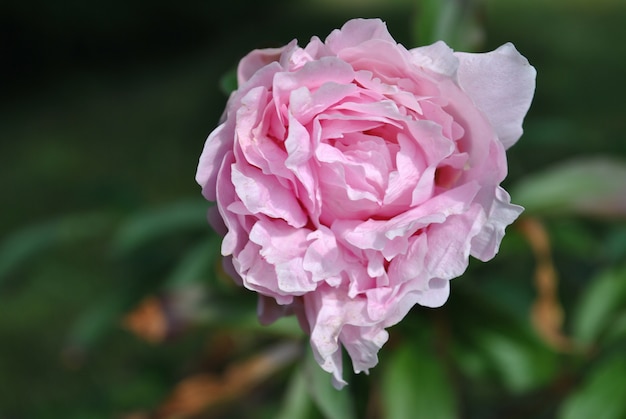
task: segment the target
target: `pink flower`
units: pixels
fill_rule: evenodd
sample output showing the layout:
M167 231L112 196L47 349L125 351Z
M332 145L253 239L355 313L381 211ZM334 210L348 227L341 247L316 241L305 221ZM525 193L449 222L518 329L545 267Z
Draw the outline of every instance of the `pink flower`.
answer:
M522 134L522 121L533 97L536 71L511 43L485 54L454 53L444 42L409 50L395 42L382 21L357 19L332 32L323 42L315 36L303 49L294 41L282 48L253 51L241 60L238 69L239 88L230 97L221 124L208 136L196 176L206 199L218 203L209 218L216 229L225 234L221 250L235 279L259 294L259 317L264 323L294 312L310 336L314 355L323 369L333 374L335 387L342 387L341 345L349 352L355 372L366 371L378 363L377 352L389 337L386 328L399 322L415 304L430 307L441 306L449 296L449 281L466 271L469 255L484 261L494 258L507 225L514 221L523 209L510 203L509 194L499 186L507 172L505 149L513 145Z

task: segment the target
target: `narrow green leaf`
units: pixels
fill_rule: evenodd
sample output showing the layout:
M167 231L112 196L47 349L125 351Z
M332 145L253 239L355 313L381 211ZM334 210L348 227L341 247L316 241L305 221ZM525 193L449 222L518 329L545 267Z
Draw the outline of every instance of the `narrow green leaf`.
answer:
M382 381L382 404L384 408L383 417L390 419L445 419L458 417L456 399L444 367L440 361L431 350L411 343L405 343L391 353L384 371Z
M330 374L325 371L319 366L315 360L311 350L309 349L306 356L304 369L309 392L313 401L318 408L327 419L349 419L356 418L353 402L348 389L337 390L332 386Z
M168 235L188 231L209 229L206 219L208 205L206 201L196 200L187 202L178 202L168 206L154 210L148 210L135 215L121 227L113 241L113 251L116 256L124 256L153 241Z
M525 207L527 214L545 215L572 214L598 216L625 216L626 210L626 163L608 158L596 158L592 159L581 159L554 166L543 172L527 177L510 190L515 202Z
M278 414L277 419L307 419L310 415L312 405L312 401L309 394L307 385L306 376L301 365L300 364L295 370L289 383L280 413Z
M20 230L4 239L0 247L0 282L15 269L40 253L53 247L70 245L98 237L106 233L113 223L113 215L106 213L93 213L79 214L66 216Z
M95 303L84 310L77 318L75 324L70 328L68 339L68 347L75 350L84 351L91 349L107 333L117 324L128 304L128 296L115 293L100 299Z
M626 358L621 354L604 362L589 373L581 388L570 396L563 404L559 413L559 419L586 419L590 418L605 419L623 419L626 415Z
M622 267L621 269L613 269L602 273L596 277L590 280L589 285L586 290L582 293L581 300L574 310L572 317L572 326L574 335L577 340L585 345L594 342L608 327L620 308L626 306L626 268Z

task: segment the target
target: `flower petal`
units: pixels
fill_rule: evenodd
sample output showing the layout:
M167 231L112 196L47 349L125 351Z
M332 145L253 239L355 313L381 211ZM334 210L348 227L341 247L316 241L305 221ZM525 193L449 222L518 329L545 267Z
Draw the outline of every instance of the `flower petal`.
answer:
M519 206L511 204L509 195L502 187L497 187L496 192L496 198L492 206L486 222L479 234L472 239L471 246L471 255L476 258L482 261L487 261L493 258L497 252L501 241L504 235L506 226L510 225L522 212L523 208Z
M534 94L536 71L510 42L491 52L479 54L463 53L455 53L460 63L457 74L460 86L472 98L476 105L483 111L494 128L502 144L507 148L513 145L522 135L522 122L529 108Z

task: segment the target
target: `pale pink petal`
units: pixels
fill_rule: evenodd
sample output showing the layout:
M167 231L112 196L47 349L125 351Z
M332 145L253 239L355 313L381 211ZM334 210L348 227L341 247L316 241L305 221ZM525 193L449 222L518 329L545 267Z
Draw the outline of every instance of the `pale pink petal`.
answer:
M250 241L254 242L260 246L259 253L267 262L273 265L284 263L299 257L303 257L308 247L307 240L310 231L302 228L294 228L283 221L264 219L255 223L249 234Z
M284 162L285 166L293 171L297 176L297 171L295 169L307 162L312 157L311 142L311 138L307 129L300 123L295 116L290 113L289 116L289 130L287 138L284 143L285 148L288 156Z
M428 240L426 234L415 236L410 239L410 244L406 252L395 257L390 261L388 272L392 285L397 285L411 280L420 281L424 278L427 280L424 264L424 259L428 249ZM428 284L423 284L424 288Z
M317 61L308 62L301 68L293 72L280 72L275 75L272 89L276 105L287 104L292 91L305 86L311 91L320 87L326 83L333 82L339 84L350 84L354 78L354 69L348 64L343 61L333 57L324 57Z
M334 30L325 40L325 44L332 52L337 53L342 50L357 46L369 40L378 39L395 44L395 41L388 31L385 23L379 19L354 19L345 23L341 29Z
M397 78L406 78L409 72L411 57L407 50L403 47L382 39L373 39L364 42L360 45L344 49L337 53L338 57L347 62L356 70L376 69L377 75L382 79L386 81L392 81Z
M383 250L388 242L397 237L405 238L412 235L419 229L430 225L442 223L450 216L464 212L478 191L479 185L475 183L468 183L439 195L421 205L395 217L390 220L369 220L362 222L351 220L337 220L331 228L337 236L359 249L370 249Z
M218 170L221 165L223 157L233 146L233 129L232 124L222 124L210 134L204 145L204 148L200 158L195 178L197 183L202 187L202 194L208 201L216 201L216 181L218 174Z
M358 87L352 83L348 84L343 84L332 81L327 81L312 93L307 86L303 86L292 91L289 100L289 108L291 112L297 119L303 125L307 124L316 116L347 97L352 97L356 98L359 91Z
M496 187L496 198L490 212L487 216L487 220L480 233L473 238L471 244L471 255L476 258L482 261L487 261L493 258L498 251L500 244L505 232L505 228L513 222L522 212L523 208L519 206L511 204L509 194L500 187Z
M339 389L348 383L342 378L342 355L338 340L342 325L342 314L345 310L341 306L341 302L335 299L326 298L319 290L317 292L308 294L303 297L306 317L310 331L310 339L314 357L322 369L332 374L333 385Z
M314 281L317 282L336 277L343 270L344 266L336 240L331 230L326 227L322 226L317 230L312 232L307 236L307 240L311 242L306 250L303 261L303 269L311 273Z
M303 227L307 221L307 217L300 206L292 191L285 188L273 177L262 174L257 168L247 166L234 164L232 170L232 182L239 197L251 213L256 214L263 214L273 218L279 218L284 220L294 227Z
M284 50L290 46L286 46L284 47L278 48L258 49L251 52L240 60L237 70L237 78L239 86L240 86L246 82L259 70L270 63L279 61L281 55Z
M536 71L510 42L491 52L481 54L455 53L461 63L457 73L460 86L486 115L493 126L502 144L507 148L513 145L523 133L522 123L534 95Z
M372 368L378 364L378 358L377 354L380 349L387 341L389 336L387 332L379 325L368 327L358 326L360 325L345 324L341 331L340 340L342 344L346 349L352 361L354 373L358 373L363 372L368 373L369 369Z
M412 49L410 51L412 55L414 64L431 71L448 77L454 77L460 62L457 57L455 57L454 52L444 41L438 41L433 44Z
M434 308L442 306L448 299L450 292L450 287L449 280L446 280L438 278L434 278L429 283L429 289L425 291L416 294L416 302L420 305L426 307Z
M303 258L308 247L307 245L309 230L298 228L293 228L280 220L261 220L254 225L249 233L250 240L260 246L258 253L275 270L270 274L276 277L276 291L283 294L299 295L315 290L316 286L310 275L303 268Z
M471 241L481 230L486 221L482 209L479 205L474 205L471 209L461 214L450 215L445 222L431 225L428 231L428 252L425 258L425 267L430 277L446 279L451 279L461 275L465 270L469 262L468 258L470 253Z

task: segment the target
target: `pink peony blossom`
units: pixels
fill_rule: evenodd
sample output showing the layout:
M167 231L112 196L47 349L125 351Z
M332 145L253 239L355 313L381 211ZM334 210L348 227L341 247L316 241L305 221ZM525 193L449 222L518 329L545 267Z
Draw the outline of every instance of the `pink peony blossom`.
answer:
M209 135L201 157L196 178L206 199L218 203L208 217L215 229L224 234L222 252L235 280L259 294L259 317L265 323L294 312L307 332L318 364L333 375L334 386L342 388L341 346L348 350L355 372L367 371L378 363L377 352L389 337L385 329L399 322L415 304L430 307L442 306L449 296L449 281L466 271L469 255L484 261L494 258L506 228L523 210L511 204L509 194L499 186L508 172L505 151L522 135L522 122L533 97L536 71L510 43L486 54L455 53L443 42L408 50L393 39L382 21L355 19L330 34L324 42L315 37L302 49L295 40L282 48L255 50L242 59L237 70L239 87L231 96L220 125Z

